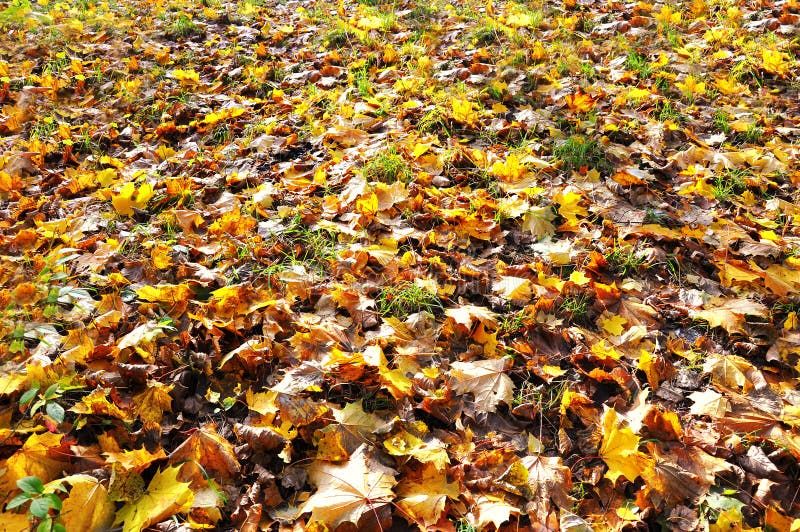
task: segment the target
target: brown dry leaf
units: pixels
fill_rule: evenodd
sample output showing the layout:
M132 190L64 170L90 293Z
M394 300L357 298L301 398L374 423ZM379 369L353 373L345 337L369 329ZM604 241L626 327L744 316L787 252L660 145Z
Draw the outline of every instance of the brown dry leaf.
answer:
M203 466L210 476L221 482L228 482L236 478L240 471L240 466L234 452L233 445L219 435L214 424L207 424L194 432L169 455L169 462L174 465L186 461L195 462Z
M760 317L765 317L768 311L767 307L759 302L746 299L734 298L713 298L704 305L705 309L691 312L692 318L701 319L707 321L710 327L722 327L730 334L743 333L743 326L745 322L745 317L749 315Z

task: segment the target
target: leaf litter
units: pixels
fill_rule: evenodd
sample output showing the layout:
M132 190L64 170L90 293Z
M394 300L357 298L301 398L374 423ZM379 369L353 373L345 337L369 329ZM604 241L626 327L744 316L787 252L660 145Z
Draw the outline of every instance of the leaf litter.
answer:
M790 530L799 527L800 397L798 393L800 272L797 194L798 5L795 1L638 3L433 1L424 4L362 0L338 2L60 2L13 0L0 6L0 280L2 491L5 527L45 526L87 529L388 530L613 530L643 527L683 530ZM4 508L31 476L63 502L36 514Z

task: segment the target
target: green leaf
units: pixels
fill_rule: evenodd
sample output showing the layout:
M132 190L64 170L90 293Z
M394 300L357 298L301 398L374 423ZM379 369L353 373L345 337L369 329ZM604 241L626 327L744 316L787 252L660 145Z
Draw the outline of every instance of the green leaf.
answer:
M47 400L52 399L58 395L58 383L50 385L44 393L44 399Z
M52 528L52 532L67 532L67 531L66 527L62 524L58 523L55 523Z
M53 527L52 519L48 516L40 522L37 528L37 532L50 532L55 529Z
M28 476L17 481L17 486L27 494L39 494L44 492L44 486L41 479L35 476Z
M59 496L54 493L49 493L42 496L43 499L47 499L50 503L50 507L57 511L61 510L62 506L62 501Z
M46 405L46 411L49 416L59 423L63 422L65 414L65 411L63 407L57 403L51 402Z
M19 402L20 406L24 406L28 404L35 397L39 390L39 386L34 386L23 394L20 398Z
M33 500L30 506L29 510L32 515L41 519L43 519L48 516L49 511L51 507L51 502L49 498L41 497Z
M32 498L32 495L27 493L23 493L14 497L6 506L6 510L11 510L21 506L27 502Z

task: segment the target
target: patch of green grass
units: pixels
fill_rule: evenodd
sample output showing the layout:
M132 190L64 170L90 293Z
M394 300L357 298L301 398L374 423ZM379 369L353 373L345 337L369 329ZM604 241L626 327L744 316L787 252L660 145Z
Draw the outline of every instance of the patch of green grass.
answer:
M626 67L630 70L636 72L640 79L645 79L649 78L652 71L651 64L646 56L637 52L632 52L627 55L625 62Z
M186 38L200 32L200 27L187 15L183 13L180 13L166 26L166 35L171 38Z
M438 311L443 311L443 304L437 295L415 284L407 283L397 286L385 286L376 299L377 311L383 316L391 316L404 319L411 314L423 311L433 314Z
M715 175L712 187L715 199L721 202L731 200L733 197L742 193L747 189L745 178L749 174L746 170L736 169L731 169L719 173Z
M281 241L289 247L285 257L291 262L306 263L320 269L337 256L335 248L336 238L332 231L321 229L311 229L304 225L299 216L292 219L289 225L281 234Z
M629 246L627 247L615 247L609 252L605 254L605 259L609 264L610 270L624 278L639 271L642 268L646 266L646 258L640 254L635 246Z
M372 96L373 92L367 68L363 66L352 72L352 84L356 89L362 98L368 98Z
M657 106L656 118L661 122L670 121L679 124L685 122L686 118L679 110L675 108L669 100L665 100L660 106Z
M554 157L562 162L562 170L568 173L579 170L585 167L594 168L601 172L609 170L609 165L599 144L595 140L587 138L582 135L573 135L560 144L554 147L553 152Z
M392 148L380 153L369 161L363 169L364 174L367 179L373 181L378 181L386 183L392 183L398 181L409 182L413 177L413 171L401 156Z
M583 292L565 297L559 306L558 309L560 313L572 322L581 323L586 323L589 307L589 297Z
M52 116L47 116L38 120L30 127L29 134L29 139L44 140L50 138L58 129L58 124Z
M730 124L730 118L725 112L720 109L715 111L713 118L713 123L716 128L720 131L726 134L730 133L731 129Z
M349 43L351 43L355 36L342 27L338 27L328 32L324 37L324 45L328 48L339 48Z
M497 29L491 25L486 24L477 28L473 31L471 41L474 45L485 46L499 42L499 33Z
M418 131L425 133L442 133L450 137L450 129L444 114L440 108L437 106L426 112L420 119L417 125Z
M757 144L761 142L763 137L763 129L756 123L750 123L744 131L737 134L737 140L742 143L749 144Z

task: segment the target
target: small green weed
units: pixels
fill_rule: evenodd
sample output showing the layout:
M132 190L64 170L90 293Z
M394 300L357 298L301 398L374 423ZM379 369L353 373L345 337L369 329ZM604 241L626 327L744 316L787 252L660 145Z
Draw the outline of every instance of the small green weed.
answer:
M363 170L365 176L368 180L388 183L392 183L398 181L409 182L413 177L413 171L401 156L391 147L388 151L382 152L369 161Z
M640 79L645 79L649 78L652 71L652 67L647 57L639 52L632 52L627 55L625 62L626 67L630 70L636 72Z
M763 129L756 123L750 123L745 130L737 135L737 140L742 143L749 144L757 144L761 142L763 137Z
M473 31L471 42L475 45L486 46L499 42L499 34L496 28L490 25L483 25Z
M437 295L415 284L408 283L398 286L385 286L376 299L377 310L382 316L392 316L403 319L414 313L424 311L432 313L443 310L442 302Z
M733 197L742 193L747 189L745 178L749 174L746 170L736 169L722 171L714 177L713 190L714 196L716 200L721 202L731 200Z
M166 35L170 38L186 38L200 32L200 27L187 15L183 13L179 13L166 27Z
M605 158L602 150L597 142L582 135L573 135L561 144L556 146L553 150L553 155L558 159L562 161L562 170L568 173L579 170L584 167L595 168L601 172L609 169L609 165Z
M328 48L339 48L351 42L355 36L342 27L338 27L328 32L324 38L324 45Z
M713 118L713 123L716 128L720 131L726 134L730 133L731 129L730 124L730 118L725 112L720 109L715 111Z
M588 322L587 317L589 306L589 297L584 293L578 293L578 294L567 296L561 303L558 308L559 312L571 321L578 323L584 323Z
M17 481L18 488L22 490L22 493L13 498L6 506L6 510L11 510L29 503L28 513L31 520L38 520L36 532L66 532L66 527L58 521L58 514L62 507L62 501L56 493L45 493L45 488L41 479L35 476L28 476ZM66 493L66 489L60 483L55 486L54 490ZM51 515L52 509L55 515Z
M675 108L669 100L665 100L660 106L657 106L657 119L661 122L670 121L677 124L680 124L684 122L686 118L679 110Z
M48 387L44 392L40 393L40 388L38 384L34 385L20 397L19 403L20 407L26 407L30 404L30 416L33 417L43 406L47 415L58 423L63 423L65 415L65 410L57 401L60 399L64 392L57 383Z
M605 259L609 264L610 270L624 278L637 272L646 265L646 258L638 252L635 246L627 247L615 247L609 252L605 254Z

